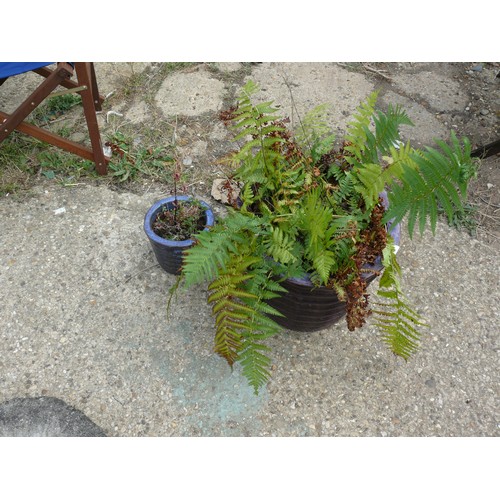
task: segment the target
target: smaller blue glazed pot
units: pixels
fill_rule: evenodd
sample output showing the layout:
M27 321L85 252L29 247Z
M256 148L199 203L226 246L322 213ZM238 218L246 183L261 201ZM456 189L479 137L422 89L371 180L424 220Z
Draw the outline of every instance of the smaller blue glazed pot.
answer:
M183 252L189 248L194 244L194 240L190 239L182 241L167 240L157 235L153 230L152 226L158 215L165 206L167 210L174 209L174 201L187 201L195 199L190 196L172 196L167 198L159 200L150 208L145 216L144 223L144 230L150 242L157 260L161 267L168 273L176 275L180 275L182 264ZM214 225L214 215L209 205L202 201L198 200L205 209L205 231Z

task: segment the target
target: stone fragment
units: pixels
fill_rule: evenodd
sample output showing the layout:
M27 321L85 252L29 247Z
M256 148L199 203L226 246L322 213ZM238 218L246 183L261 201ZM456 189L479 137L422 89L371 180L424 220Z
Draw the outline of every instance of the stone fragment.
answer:
M0 436L9 437L106 437L105 432L80 411L68 405L60 399L52 397L36 397L34 398L16 398L0 404Z
M217 201L219 201L224 204L233 206L236 203L242 188L242 184L233 180L225 179L215 179L212 185L211 196Z

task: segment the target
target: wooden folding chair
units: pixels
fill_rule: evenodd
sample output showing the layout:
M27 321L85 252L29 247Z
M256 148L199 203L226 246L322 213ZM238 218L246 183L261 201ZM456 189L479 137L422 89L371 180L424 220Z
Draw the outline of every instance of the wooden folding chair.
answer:
M0 143L15 129L84 158L94 162L99 175L106 175L109 158L104 154L95 111L100 111L104 98L99 95L93 63L84 62L76 63L59 62L54 70L46 68L50 63L0 63L0 86L10 77L32 71L44 77L43 81L23 103L12 113L8 114L0 111ZM68 92L77 92L81 96L86 122L91 144L90 148L28 123L24 121L29 114L47 98L55 95L59 95ZM59 86L65 87L67 90L51 93ZM76 70L76 81L70 80Z

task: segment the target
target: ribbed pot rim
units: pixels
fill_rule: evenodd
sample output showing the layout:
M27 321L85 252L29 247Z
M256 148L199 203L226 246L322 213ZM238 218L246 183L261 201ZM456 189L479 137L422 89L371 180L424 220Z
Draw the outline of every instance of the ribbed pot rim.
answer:
M195 200L194 196L184 195L172 196L165 198L159 200L152 205L146 214L144 220L144 230L147 236L151 241L161 245L184 248L194 244L194 240L190 239L181 241L165 239L157 235L152 228L152 224L155 218L164 205L171 205L175 201L184 201ZM215 219L214 214L210 206L205 202L201 200L196 200L205 208L206 224L207 227L203 230L209 230L209 227L213 226Z

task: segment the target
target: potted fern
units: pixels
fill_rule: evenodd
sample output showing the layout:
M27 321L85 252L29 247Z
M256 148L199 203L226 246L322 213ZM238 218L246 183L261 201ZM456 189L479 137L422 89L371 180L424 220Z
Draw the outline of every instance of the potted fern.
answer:
M470 142L451 136L451 144L436 140L437 148L416 149L400 141L399 126L413 124L402 107L389 106L386 112L375 109L377 93L373 93L359 106L342 142L338 143L326 123L326 105L317 107L305 116L294 133L271 102L253 104L252 97L259 88L251 80L243 87L236 106L220 116L235 132L235 141L241 145L227 160L234 169L234 180L243 183L239 203L209 232L195 234L196 244L186 252L179 282L187 286L208 281L208 303L212 306L215 319L215 351L232 365L237 361L256 393L269 380L271 362L266 339L286 328L309 331L321 328L345 315L350 331L361 327L372 314L384 340L395 354L408 358L418 347L421 327L426 325L402 292L400 280L401 272L396 257L399 240L399 224L405 216L410 237L418 230L422 234L429 223L434 234L440 206L452 218L465 199L468 182L476 173L476 165L470 160ZM339 308L330 318L314 321L319 309L330 311ZM377 291L369 292L367 283L380 276ZM319 304L309 298L315 294L320 295ZM298 318L289 317L292 310Z

